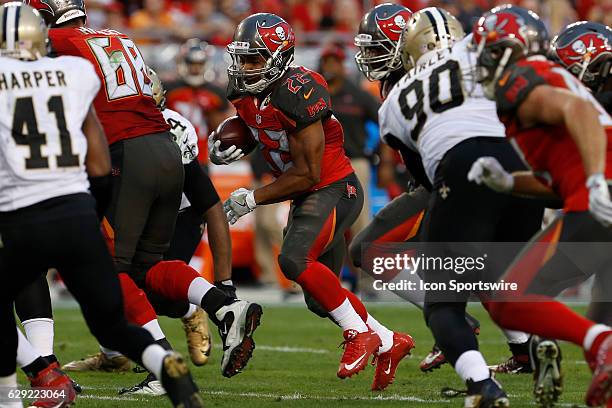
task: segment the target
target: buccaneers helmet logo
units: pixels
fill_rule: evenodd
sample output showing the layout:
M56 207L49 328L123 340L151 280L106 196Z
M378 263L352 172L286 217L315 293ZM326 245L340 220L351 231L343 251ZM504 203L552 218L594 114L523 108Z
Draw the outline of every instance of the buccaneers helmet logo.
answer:
M485 36L487 40L493 42L503 38L514 38L516 39L525 45L527 45L527 38L525 34L525 24L522 18L512 13L499 13L495 14L491 14L484 19L478 32L481 36Z
M590 59L602 52L612 52L612 47L603 35L596 33L584 33L577 38L571 43L566 46L558 48L556 51L560 58L566 61L566 63L571 64L572 62L581 61L586 58Z
M286 22L281 22L269 27L260 26L258 21L257 28L258 33L268 50L273 53L282 45L285 50L292 47L295 41L294 34L290 26Z
M376 22L378 27L385 37L392 41L399 41L400 35L410 17L410 12L402 10L388 17L383 19L379 19L378 15L375 16Z
M48 0L25 0L24 3L40 11L44 11L49 13L53 16L55 14L53 9Z

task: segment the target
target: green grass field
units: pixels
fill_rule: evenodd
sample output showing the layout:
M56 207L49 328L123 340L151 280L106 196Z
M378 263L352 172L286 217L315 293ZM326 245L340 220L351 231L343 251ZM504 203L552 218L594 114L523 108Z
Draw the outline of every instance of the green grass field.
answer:
M461 398L448 400L440 397L440 388L447 386L461 388L462 384L449 366L428 374L420 373L418 363L432 345L432 338L418 310L400 305L369 305L370 312L391 328L408 332L415 338L417 345L412 357L400 363L395 383L382 393L373 393L369 390L374 370L372 366L351 379L341 380L335 376L341 352L337 346L341 341L341 332L336 326L315 316L302 307L292 306L265 306L261 325L255 336L257 347L253 357L244 372L230 379L221 376L219 367L221 349L216 335L212 357L207 366L199 368L191 367L207 406L222 407L425 407L459 407L464 405ZM135 384L144 378L144 374L75 373L73 377L84 387L84 392L77 401L81 407L137 407L170 406L169 402L163 397L117 396L118 389ZM62 362L80 358L97 350L96 342L89 333L78 310L56 310L56 353ZM563 344L565 379L565 390L559 405L567 407L583 406L583 396L590 378L589 370L583 361L581 350L574 346ZM478 305L471 309L482 322L481 348L490 364L501 361L509 355L503 336ZM529 375L498 375L511 399L511 407L533 407L531 395L532 380ZM187 352L180 322L162 318L161 323L172 344L182 353ZM25 383L22 375L19 382Z

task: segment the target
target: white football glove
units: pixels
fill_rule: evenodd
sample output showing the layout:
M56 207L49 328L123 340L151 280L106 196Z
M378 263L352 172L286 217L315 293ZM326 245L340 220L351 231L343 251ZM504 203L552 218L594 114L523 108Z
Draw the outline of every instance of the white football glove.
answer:
M473 181L479 185L483 183L493 190L498 192L502 192L506 193L511 191L514 185L514 179L512 175L504 170L504 169L495 157L481 157L473 163L467 177L469 181Z
M210 160L215 164L220 165L225 164L229 164L242 158L244 154L241 149L237 148L234 144L225 150L220 150L221 140L214 140L214 131L208 138L208 149Z
M594 218L606 227L610 227L612 224L612 203L610 199L609 187L605 178L601 172L590 176L587 181L586 185L589 190L589 209Z
M228 222L232 225L236 223L239 218L253 211L258 206L255 202L254 191L243 188L241 188L231 193L230 197L224 202L223 206Z

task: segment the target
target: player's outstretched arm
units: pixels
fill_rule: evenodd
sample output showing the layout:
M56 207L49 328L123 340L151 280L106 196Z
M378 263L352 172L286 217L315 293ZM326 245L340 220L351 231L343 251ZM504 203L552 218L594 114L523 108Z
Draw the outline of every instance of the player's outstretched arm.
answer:
M567 128L579 151L582 159L585 171L587 177L596 174L603 174L605 169L607 136L604 129L599 120L599 114L592 103L563 88L546 85L541 85L533 89L518 109L518 117L522 126L529 127L539 124L558 125L563 125Z
M232 260L231 237L222 204L219 200L217 203L208 209L205 213L205 217L207 225L208 235L208 239L213 257L215 282L219 282L231 280L232 274L231 266Z
M86 169L89 177L98 177L110 174L111 166L110 155L107 140L103 129L94 110L91 106L84 122L82 129L87 139L88 147L86 161Z
M324 132L321 120L317 121L302 129L296 132L289 137L289 148L293 163L293 166L286 171L273 182L254 191L254 198L257 205L281 202L292 198L299 194L307 191L316 185L320 180L321 165L324 148Z
M580 154L587 179L586 186L589 191L589 209L594 218L606 226L612 225L612 201L610 197L609 187L604 176L605 172L607 149L607 136L599 118L600 114L592 103L564 89L550 86L544 85L535 88L528 96L519 108L518 113L519 120L523 126L529 126L537 124L562 125L566 127L575 143Z

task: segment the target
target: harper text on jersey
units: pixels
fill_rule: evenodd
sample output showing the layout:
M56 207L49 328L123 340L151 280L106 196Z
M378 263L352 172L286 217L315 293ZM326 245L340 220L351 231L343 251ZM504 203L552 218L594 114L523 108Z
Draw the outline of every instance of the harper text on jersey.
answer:
M43 86L52 87L66 87L65 74L62 70L50 71L52 70L46 70L44 71L23 71L19 73L7 73L0 73L0 91L9 90L30 88Z

